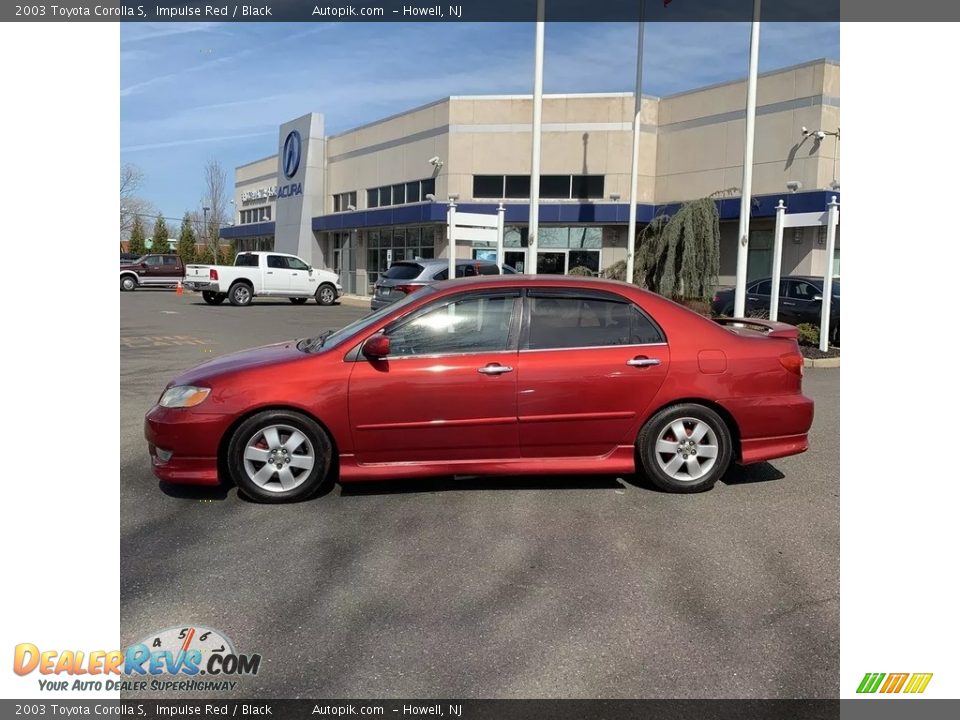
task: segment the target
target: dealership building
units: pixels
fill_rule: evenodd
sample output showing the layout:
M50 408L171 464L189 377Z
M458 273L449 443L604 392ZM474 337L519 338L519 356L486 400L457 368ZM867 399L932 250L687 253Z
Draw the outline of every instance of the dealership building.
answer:
M312 113L280 125L277 154L235 168L235 223L221 232L241 250L262 249L297 254L314 266L336 269L347 291L367 295L380 273L397 260L447 256L447 202L454 196L458 211L493 215L501 204L505 207L504 263L525 270L529 213L532 100L530 95L452 96L334 135L326 135L322 113ZM544 95L542 115L540 204L537 272L563 273L580 266L598 271L626 257L634 104L633 93ZM746 81L742 80L642 100L637 216L639 228L659 214L673 214L683 201L715 196L721 219L720 282L731 285L735 275L745 123ZM759 76L748 269L750 279L771 273L775 206L782 198L789 213L821 213L839 192L839 63L821 59ZM783 239L782 273L823 275L827 268L824 226L788 228ZM484 240L458 244L457 257L493 258L496 249ZM832 271L839 276L839 232Z

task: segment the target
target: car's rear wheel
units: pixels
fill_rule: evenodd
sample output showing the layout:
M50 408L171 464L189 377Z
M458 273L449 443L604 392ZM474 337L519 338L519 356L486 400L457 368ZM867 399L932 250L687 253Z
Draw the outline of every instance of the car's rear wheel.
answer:
M292 304L299 305L305 304L307 302L308 298L304 298L300 297L301 298L291 298L289 299Z
M251 303L253 296L253 292L251 286L245 283L237 282L229 289L228 297L231 304L235 306L245 306Z
M227 298L226 294L209 291L203 291L202 294L203 299L207 304L214 305L219 305Z
M333 305L337 297L335 288L329 284L322 284L317 291L315 297L317 303L324 306Z
M640 462L646 474L655 485L668 492L687 493L709 490L728 468L733 455L732 434L723 419L708 407L691 403L685 403L666 408L655 415L645 424L639 435L636 445Z
M138 283L135 277L128 275L120 277L120 287L121 291L131 291L135 290L138 285Z
M305 500L331 481L332 445L325 431L312 419L295 411L273 410L259 413L244 421L233 434L227 449L227 465L232 479L245 494L257 501L275 503Z

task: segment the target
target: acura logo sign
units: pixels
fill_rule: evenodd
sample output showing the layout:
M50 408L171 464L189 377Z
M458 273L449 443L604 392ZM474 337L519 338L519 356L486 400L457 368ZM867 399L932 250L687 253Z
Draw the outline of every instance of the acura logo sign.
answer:
M301 150L302 146L301 137L298 131L292 130L287 136L284 142L282 156L282 166L285 177L289 179L293 177L297 172L301 158Z

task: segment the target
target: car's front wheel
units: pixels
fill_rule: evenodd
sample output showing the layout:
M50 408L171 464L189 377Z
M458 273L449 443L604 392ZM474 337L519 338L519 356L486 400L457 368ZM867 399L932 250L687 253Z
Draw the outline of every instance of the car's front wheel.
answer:
M295 411L273 410L259 413L244 421L233 434L227 449L227 465L232 479L245 494L258 501L273 503L305 500L331 481L330 470L332 462L332 445L325 431L312 419Z
M316 302L321 305L326 306L334 304L337 296L335 288L329 284L323 284L318 289L315 296Z
M636 444L639 460L648 478L658 487L669 492L688 493L709 490L728 468L733 455L732 435L724 420L713 409L697 404L685 403L666 408L655 415L646 423L640 433Z
M213 305L219 305L227 298L226 294L209 291L202 291L202 299L208 304Z
M135 277L129 275L121 276L120 283L120 287L121 291L132 291L136 289L138 283Z

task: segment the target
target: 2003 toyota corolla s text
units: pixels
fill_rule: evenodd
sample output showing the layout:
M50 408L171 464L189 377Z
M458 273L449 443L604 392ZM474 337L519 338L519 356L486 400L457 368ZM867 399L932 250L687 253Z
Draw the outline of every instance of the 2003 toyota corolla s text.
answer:
M710 320L661 297L624 283L575 277L493 276L436 283L333 333L226 355L176 377L146 416L145 431L155 475L171 483L216 484L229 478L253 499L272 502L306 499L327 483L453 475L632 473L641 470L659 487L680 493L709 489L733 461L746 464L804 452L814 404L801 393L803 363L793 327L764 320Z

